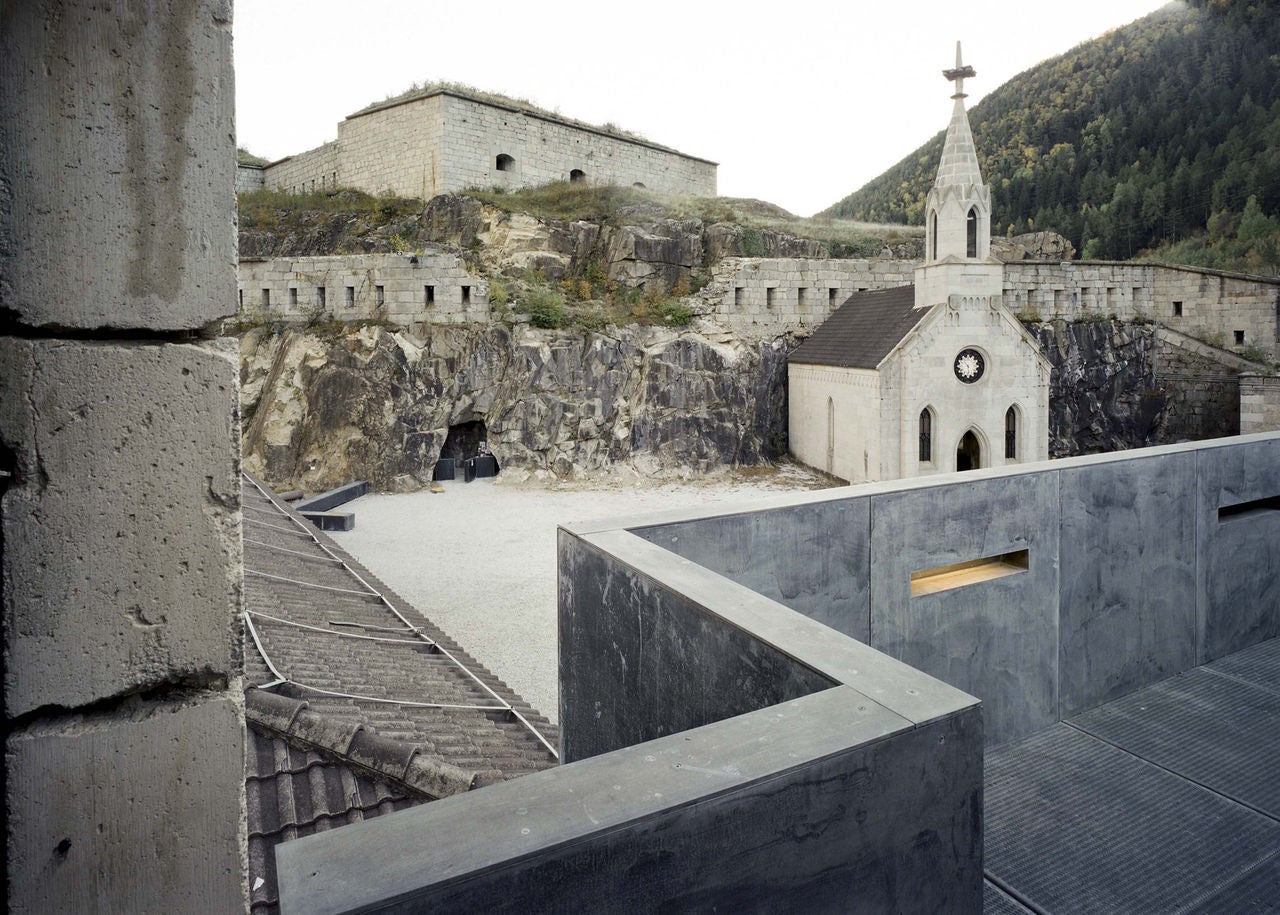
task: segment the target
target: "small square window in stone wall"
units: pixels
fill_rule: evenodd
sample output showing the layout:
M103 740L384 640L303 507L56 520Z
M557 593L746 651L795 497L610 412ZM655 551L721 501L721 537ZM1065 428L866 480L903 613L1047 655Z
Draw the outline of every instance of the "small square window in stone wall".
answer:
M1245 344L1245 331L1241 330L1235 330L1234 333L1235 345L1240 346Z
M322 286L318 286L316 289L316 305L320 308L324 308L326 305L326 287Z
M828 303L830 307L834 307L836 303L838 289L834 287L828 289Z
M734 290L734 306L741 308L744 302L744 288L738 285Z
M1174 318L1183 316L1183 303L1180 301L1175 301L1172 304Z
M261 303L263 307L270 307L270 290L264 287L261 291Z
M345 306L348 308L354 308L355 304L355 286L345 286Z
M461 288L461 302L464 307L470 304L471 300L471 286L467 285L463 285Z
M806 294L807 290L803 287L799 287L797 290L797 304L799 309L807 309L807 299Z
M434 304L435 298L435 290L433 285L424 285L424 304L428 306Z
M292 307L296 307L298 303L298 291L296 287L290 287L288 291L288 304Z
M776 287L766 287L766 307L772 309L775 305L775 299Z
M384 286L380 285L375 285L375 303L378 307L385 305L385 297Z

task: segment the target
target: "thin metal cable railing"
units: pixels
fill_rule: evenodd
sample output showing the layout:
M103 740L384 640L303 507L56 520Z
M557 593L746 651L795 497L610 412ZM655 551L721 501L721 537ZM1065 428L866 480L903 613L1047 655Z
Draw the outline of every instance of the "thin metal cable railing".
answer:
M309 539L367 590L363 596L375 597L411 632L445 658L469 678L498 704L493 707L482 707L487 711L502 711L509 714L534 736L555 759L559 759L559 752L544 735L520 712L495 691L478 675L449 651L408 620L381 591L371 585L340 556L336 554L309 529L308 525L283 508L272 494L249 475L244 474L243 479L249 483L291 523L293 527L287 528L247 518L243 521ZM350 698L359 698L306 686L281 675L267 656L263 645L251 618L253 612L246 610L244 615L256 647L277 681L258 687L267 688L286 682L318 692ZM300 584L308 584L245 569L247 574L255 574ZM312 587L358 594L363 592L312 585ZM376 700L371 698L367 701L395 702L393 700ZM407 701L400 704L414 705Z

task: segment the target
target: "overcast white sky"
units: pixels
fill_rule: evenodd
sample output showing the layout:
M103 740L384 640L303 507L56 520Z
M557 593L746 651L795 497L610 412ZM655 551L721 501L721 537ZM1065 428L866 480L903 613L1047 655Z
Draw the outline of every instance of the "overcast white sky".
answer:
M1076 0L1068 4L973 0L843 3L797 0L770 3L649 0L630 2L439 0L235 0L235 46L238 143L271 160L306 150L336 137L337 121L367 104L401 92L415 82L444 79L524 98L561 114L594 123L613 122L661 144L719 162L719 194L766 199L803 216L823 209L875 177L947 125L950 88L939 72L953 63L956 39L979 76L966 82L969 104L1030 66L1161 7L1159 0Z

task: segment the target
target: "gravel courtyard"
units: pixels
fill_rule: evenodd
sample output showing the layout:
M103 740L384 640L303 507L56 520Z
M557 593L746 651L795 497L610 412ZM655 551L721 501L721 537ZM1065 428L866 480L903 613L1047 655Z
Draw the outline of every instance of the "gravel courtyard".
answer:
M826 486L811 473L787 464L775 471L748 473L690 483L661 484L611 481L601 485L504 484L501 479L443 482L444 492L365 496L346 506L357 514L355 531L331 534L348 551L417 607L546 716L558 721L556 603L556 525L715 503L750 502L753 496Z

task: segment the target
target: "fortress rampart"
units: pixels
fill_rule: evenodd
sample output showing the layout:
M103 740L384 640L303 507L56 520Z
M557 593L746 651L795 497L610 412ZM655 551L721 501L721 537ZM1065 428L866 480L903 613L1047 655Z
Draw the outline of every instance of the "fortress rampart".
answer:
M580 181L595 184L639 185L664 194L715 196L717 164L633 136L595 127L547 113L447 89L440 89L412 98L391 102L351 115L339 124L337 140L268 165L262 172L263 186L301 194L342 185L375 194L386 192L426 198L471 187L517 188L559 181Z
M268 319L386 320L399 325L487 322L490 317L488 282L471 274L460 257L439 251L420 255L380 254L240 260L239 276L239 311L242 317L254 316Z

